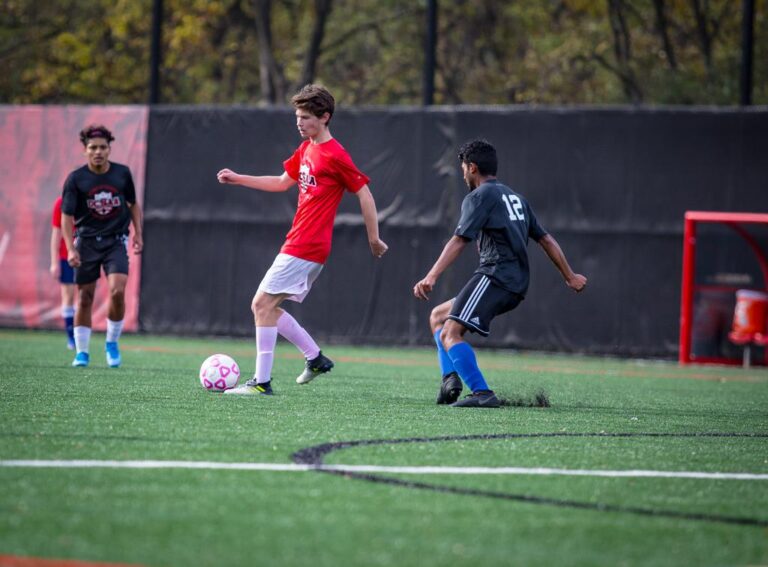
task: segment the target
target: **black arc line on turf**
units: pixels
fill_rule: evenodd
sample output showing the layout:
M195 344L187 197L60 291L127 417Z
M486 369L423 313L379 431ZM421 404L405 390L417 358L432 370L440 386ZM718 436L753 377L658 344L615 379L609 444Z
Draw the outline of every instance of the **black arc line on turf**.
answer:
M710 514L682 512L678 511L577 501L542 497L533 495L515 494L410 481L374 474L345 471L324 470L319 468L318 472L378 483L443 493L492 498L542 505L607 512L627 513L636 515L747 526L768 527L768 520L764 519ZM481 434L461 436L421 437L394 439L380 439L351 441L323 444L299 450L291 456L294 463L321 467L326 454L343 449L365 446L481 440L570 437L577 438L624 438L641 437L664 438L768 438L768 434L756 433L731 433L715 432L691 433L557 433L510 434Z

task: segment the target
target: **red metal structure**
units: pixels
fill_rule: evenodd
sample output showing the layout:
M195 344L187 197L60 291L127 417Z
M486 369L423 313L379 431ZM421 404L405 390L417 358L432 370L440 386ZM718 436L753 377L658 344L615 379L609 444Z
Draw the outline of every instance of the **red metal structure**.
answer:
M685 215L680 323L679 356L679 364L703 363L737 364L741 361L723 358L693 356L691 351L693 324L693 303L697 285L695 278L695 261L697 225L701 223L719 223L726 226L736 232L746 243L751 249L755 255L763 276L763 285L768 288L768 264L767 251L761 247L754 237L743 226L758 223L768 225L768 213L737 213L721 212L687 211Z

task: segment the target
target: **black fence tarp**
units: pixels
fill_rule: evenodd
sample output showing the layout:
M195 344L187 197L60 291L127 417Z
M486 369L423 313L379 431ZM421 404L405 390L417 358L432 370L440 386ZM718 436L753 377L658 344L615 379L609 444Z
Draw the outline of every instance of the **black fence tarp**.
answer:
M474 268L478 256L471 248L440 281L429 304L412 298L412 286L427 272L454 228L465 190L456 156L458 146L471 137L486 137L500 150L499 178L528 197L541 223L558 239L574 268L590 278L586 293L573 295L536 243L531 242L532 284L527 298L517 310L494 321L490 338L472 340L488 346L645 356L673 356L677 351L683 216L685 210L768 211L768 110L652 109L593 109L463 108L338 109L330 125L333 133L350 152L357 165L368 174L381 216L381 233L391 250L381 261L371 257L357 199L347 194L338 212L331 258L305 303L286 306L319 341L392 344L427 344L431 340L427 321L430 307L455 295ZM295 210L297 189L277 194L218 184L215 173L224 166L248 174L282 174L282 163L300 143L291 109L155 107L149 118L145 231L140 323L145 331L156 332L245 335L254 333L250 302L258 283L280 248Z

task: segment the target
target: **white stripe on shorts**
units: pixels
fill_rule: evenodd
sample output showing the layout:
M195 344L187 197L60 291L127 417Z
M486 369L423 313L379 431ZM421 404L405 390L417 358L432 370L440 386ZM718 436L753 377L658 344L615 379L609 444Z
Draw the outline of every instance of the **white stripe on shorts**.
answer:
M490 279L486 276L482 276L481 280L480 280L470 296L470 297L459 315L459 320L468 321L482 296L490 284Z

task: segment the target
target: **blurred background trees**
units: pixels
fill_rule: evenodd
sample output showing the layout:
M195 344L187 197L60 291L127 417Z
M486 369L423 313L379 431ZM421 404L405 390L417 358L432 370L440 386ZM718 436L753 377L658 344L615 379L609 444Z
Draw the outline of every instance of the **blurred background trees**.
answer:
M435 104L609 104L616 103L737 105L741 51L741 0L439 0ZM427 0L164 0L161 82L161 102L181 104L284 103L299 86L313 80L327 85L344 104L417 104L421 103ZM0 16L0 103L144 103L148 101L152 0L1 0ZM768 104L768 0L755 0L753 103Z

